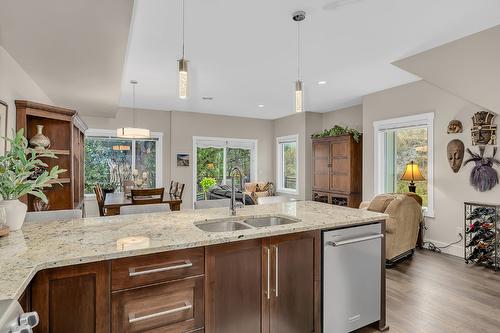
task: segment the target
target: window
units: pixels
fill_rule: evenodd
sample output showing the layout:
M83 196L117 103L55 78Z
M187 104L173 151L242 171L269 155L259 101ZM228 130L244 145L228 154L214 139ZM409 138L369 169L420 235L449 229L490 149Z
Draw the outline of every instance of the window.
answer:
M152 133L152 138L148 139L124 139L115 137L116 132L111 130L104 130L90 129L86 131L85 146L85 194L94 194L94 185L99 184L102 186L110 187L117 191L122 191L124 181L132 179L132 170L137 169L140 175L147 173L148 179L145 187L162 187L161 174L161 145L162 133Z
M298 194L298 184L297 180L298 170L298 135L294 135L290 136L282 137L277 138L277 191L283 193Z
M255 180L257 148L257 140L197 137L193 137L194 153L193 151L194 161L194 197L195 201L204 199L204 194L200 185L200 181L206 177L215 178L218 184L231 185L231 179L230 172L233 167L237 166L241 168L244 176L243 183L250 182ZM240 180L235 178L236 186L239 189Z
M408 182L400 179L405 169L406 164L412 161L418 164L420 170L426 181L416 182L417 189L416 192L422 197L427 216L433 216L433 122L434 114L430 113L417 115L374 122L375 132L375 171L374 178L376 194L383 193L403 193L408 192Z

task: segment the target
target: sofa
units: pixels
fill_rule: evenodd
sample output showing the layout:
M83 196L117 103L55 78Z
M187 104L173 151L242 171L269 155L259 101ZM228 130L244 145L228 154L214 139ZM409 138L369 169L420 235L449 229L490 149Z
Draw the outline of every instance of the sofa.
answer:
M380 194L370 201L365 201L360 204L360 209L365 209L376 212L384 213L390 215L386 222L386 266L390 266L413 255L416 245L419 232L420 224L422 220L422 199L417 195L412 192L407 194Z

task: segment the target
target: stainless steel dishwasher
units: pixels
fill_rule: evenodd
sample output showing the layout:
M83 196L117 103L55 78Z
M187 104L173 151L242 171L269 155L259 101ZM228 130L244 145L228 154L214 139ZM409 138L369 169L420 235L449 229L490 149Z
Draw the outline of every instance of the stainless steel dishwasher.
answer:
M347 333L376 322L380 320L381 308L381 247L383 235L381 229L381 223L374 224L323 232L323 333Z

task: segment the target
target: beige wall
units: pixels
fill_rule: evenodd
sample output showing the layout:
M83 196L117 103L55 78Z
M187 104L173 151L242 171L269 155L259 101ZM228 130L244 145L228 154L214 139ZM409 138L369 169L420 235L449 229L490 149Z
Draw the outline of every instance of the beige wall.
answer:
M257 181L274 181L273 166L273 132L272 121L268 120L255 119L185 112L172 112L172 119L171 140L172 144L170 160L171 178L186 184L183 201L183 208L191 208L193 199L193 136L248 139L257 139ZM190 153L190 167L177 167L176 162L176 153Z
M322 123L323 129L327 129L331 128L336 125L345 126L356 129L361 131L363 127L363 105L357 105L350 107L341 109L329 112L323 114L323 119Z
M453 173L447 161L446 147L449 141L456 138L461 139L467 147L471 147L470 131L472 114L481 108L442 90L424 81L420 81L369 95L364 98L363 111L364 144L363 159L363 196L365 200L373 197L374 193L373 170L374 152L373 139L374 135L373 126L374 121L429 112L435 112L434 127L434 205L435 217L426 219L429 229L425 236L427 240L435 241L437 245L447 244L458 239L456 235L458 228L463 228L463 201L499 202L500 186L496 186L493 190L485 193L476 192L469 184L469 177L472 166L462 167L458 174ZM448 122L453 119L459 119L464 124L464 133L452 135L446 133ZM463 255L463 247L460 243L444 251L457 255Z
M7 135L11 136L11 129L15 129L16 125L16 119L15 100L30 100L47 104L52 104L50 99L32 79L9 54L1 45L0 47L0 99L8 104L8 114ZM0 136L4 136L5 128L0 128ZM0 138L0 146L3 147L3 140ZM0 148L0 153L3 153L3 148Z

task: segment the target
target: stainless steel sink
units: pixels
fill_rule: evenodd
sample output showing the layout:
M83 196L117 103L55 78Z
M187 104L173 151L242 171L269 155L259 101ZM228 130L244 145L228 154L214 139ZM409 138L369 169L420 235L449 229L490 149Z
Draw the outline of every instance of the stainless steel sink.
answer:
M220 232L235 231L248 229L252 228L240 222L236 221L215 221L217 222L213 222L196 224L197 225L195 226L204 231L211 232Z
M265 227L281 225L289 224L298 222L298 220L295 220L288 218L276 216L273 216L269 217L261 217L245 219L244 222L245 223L253 227L257 228L261 227Z

